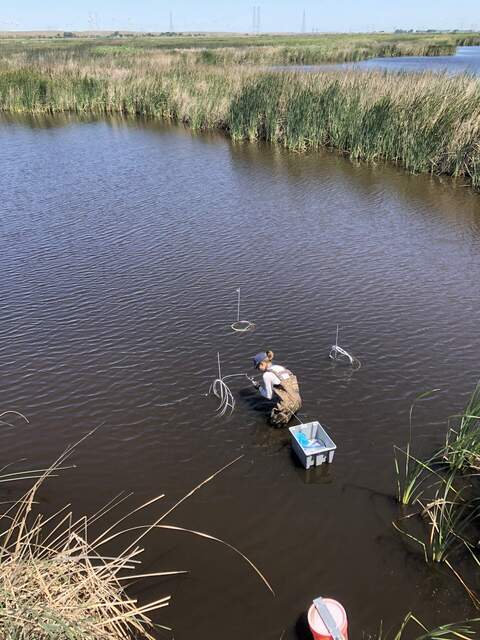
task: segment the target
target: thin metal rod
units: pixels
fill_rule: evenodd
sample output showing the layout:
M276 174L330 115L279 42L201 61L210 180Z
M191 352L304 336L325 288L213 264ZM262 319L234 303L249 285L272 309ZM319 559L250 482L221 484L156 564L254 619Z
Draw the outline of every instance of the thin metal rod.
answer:
M219 352L217 352L218 370L218 376L220 380L222 379L221 372L220 357Z
M237 316L237 322L241 321L240 320L240 288L237 289L238 295L238 299Z
M339 330L339 326L337 323L336 336L336 341L335 346L338 346L338 340Z

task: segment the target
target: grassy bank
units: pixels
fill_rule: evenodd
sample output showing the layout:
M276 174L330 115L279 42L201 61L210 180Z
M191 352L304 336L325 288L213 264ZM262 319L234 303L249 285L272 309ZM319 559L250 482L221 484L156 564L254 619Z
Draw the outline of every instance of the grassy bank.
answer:
M408 74L392 75L376 72L323 72L315 74L263 72L247 66L234 67L191 64L163 51L120 56L83 54L78 59L68 50L38 54L27 50L0 58L0 111L12 113L56 113L127 114L182 122L197 130L220 129L236 140L266 141L299 151L328 147L337 149L353 158L371 161L387 160L402 166L409 171L459 176L470 180L475 187L480 187L480 80L468 77Z

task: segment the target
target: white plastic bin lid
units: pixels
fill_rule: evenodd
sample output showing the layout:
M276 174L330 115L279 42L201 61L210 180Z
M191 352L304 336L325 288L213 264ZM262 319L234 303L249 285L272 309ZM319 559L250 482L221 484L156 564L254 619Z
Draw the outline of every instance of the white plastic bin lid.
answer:
M334 620L340 632L344 631L347 622L347 618L345 610L339 602L329 598L324 598L323 602L327 607ZM312 604L308 612L308 620L310 627L314 629L316 633L329 637L330 633L327 627L321 618L314 604Z

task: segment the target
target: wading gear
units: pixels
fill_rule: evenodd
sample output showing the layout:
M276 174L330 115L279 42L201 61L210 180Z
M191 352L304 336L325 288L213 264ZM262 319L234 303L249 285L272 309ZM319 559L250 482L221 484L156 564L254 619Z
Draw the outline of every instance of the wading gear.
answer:
M289 372L290 376L285 379L279 378L281 383L274 386L274 392L278 398L277 403L271 412L270 419L271 424L276 427L281 427L287 425L294 413L298 412L302 405L302 401L300 395L298 381L295 375Z

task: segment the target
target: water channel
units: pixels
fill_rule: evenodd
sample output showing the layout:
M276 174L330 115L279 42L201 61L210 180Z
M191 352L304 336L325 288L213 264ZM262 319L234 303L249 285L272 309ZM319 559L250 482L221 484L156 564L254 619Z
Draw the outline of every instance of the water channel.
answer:
M362 71L381 70L389 72L429 72L453 74L464 74L476 75L480 74L480 46L466 46L457 48L455 55L449 56L407 56L374 58L353 63L310 65L295 65L287 67L275 67L280 69L299 70L309 72L353 69Z
M436 397L418 404L414 414L414 449L426 455L443 442L447 417L462 409L479 376L480 197L465 185L445 179L409 175L396 167L356 165L334 153L297 154L263 145L236 144L218 135L193 135L184 129L142 122L17 119L1 120L2 173L0 182L1 232L0 408L21 410L31 422L1 429L2 462L33 469L51 463L64 448L94 427L101 426L73 455L75 466L43 487L39 508L48 513L71 501L76 514L92 513L121 491L133 492L132 505L164 492L167 497L132 524L148 521L217 469L238 456L242 458L173 513L168 523L207 532L237 546L263 571L277 592L274 599L242 559L216 543L174 531L155 531L146 538L143 571L188 569L189 575L147 581L131 590L144 599L173 594L172 606L158 613L155 621L174 627L176 639L307 639L303 613L316 595L334 596L347 607L352 639L396 625L410 609L427 624L450 622L473 614L467 597L452 574L425 566L421 551L406 544L390 524L398 515L392 446L406 444L409 408L417 393L439 387ZM268 428L265 405L243 379L231 383L238 403L232 417L216 418L214 400L203 397L216 373L216 353L221 352L224 373L250 372L250 355L268 347L298 375L304 400L303 417L320 418L339 448L332 466L305 472L292 456L287 432ZM332 365L327 356L339 322L341 343L362 361L359 372ZM234 334L228 328L236 314L236 287L243 292L243 315L258 326L254 333ZM3 500L18 496L22 487L0 485ZM162 407L190 395L190 400Z

